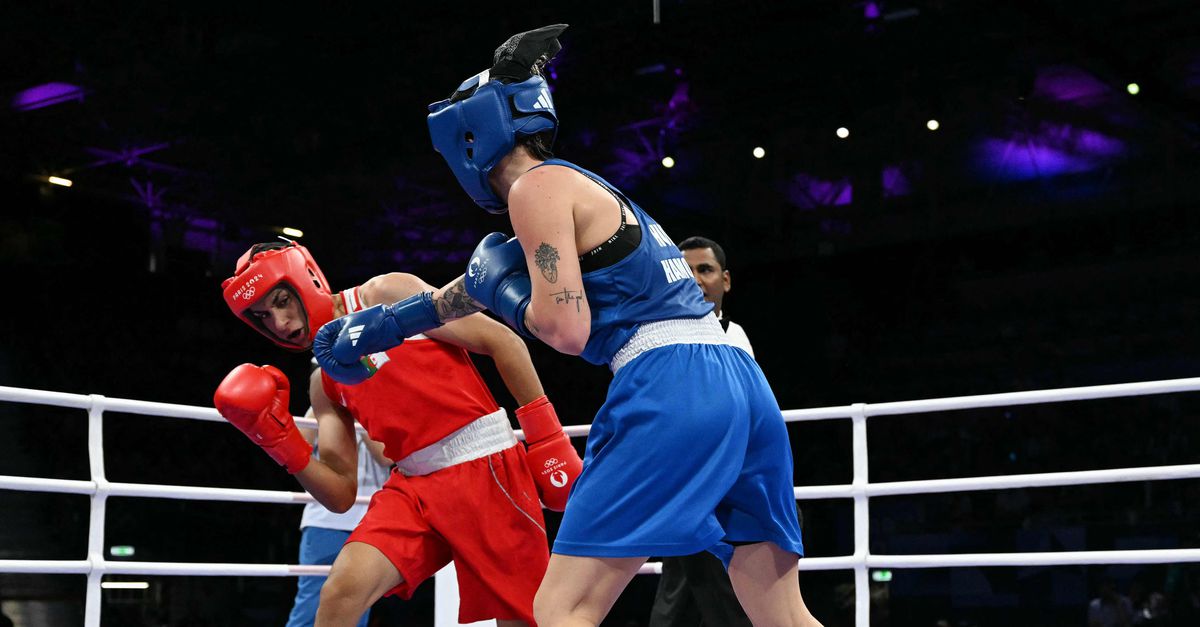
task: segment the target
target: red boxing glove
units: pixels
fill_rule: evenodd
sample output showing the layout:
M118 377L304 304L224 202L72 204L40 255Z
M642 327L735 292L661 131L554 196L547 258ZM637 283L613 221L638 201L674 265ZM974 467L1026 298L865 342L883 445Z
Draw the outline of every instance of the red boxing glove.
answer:
M290 473L294 474L304 469L311 459L312 447L299 432L288 409L290 387L287 377L272 365L260 367L250 364L242 364L231 371L219 385L214 395L214 405L222 416L241 431Z
M524 433L527 449L527 463L535 481L542 502L549 510L564 511L571 488L582 469L582 461L562 428L552 405L544 395L517 409L516 417Z

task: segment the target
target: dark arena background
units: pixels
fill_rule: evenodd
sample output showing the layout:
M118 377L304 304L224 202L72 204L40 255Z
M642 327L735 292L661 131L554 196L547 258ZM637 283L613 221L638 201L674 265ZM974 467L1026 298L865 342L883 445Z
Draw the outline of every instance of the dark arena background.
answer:
M724 310L745 328L782 408L790 409L1194 377L1200 374L1200 3L1163 0L948 2L944 0L753 2L624 0L568 3L358 3L324 10L283 3L13 2L0 7L0 259L9 294L0 321L0 386L206 406L225 372L241 362L275 363L297 382L307 373L308 356L281 352L229 315L218 288L246 247L288 231L311 250L336 288L385 272L407 270L439 286L460 274L477 240L509 223L474 206L430 145L425 108L491 62L492 51L511 34L557 22L571 24L548 74L561 122L555 154L596 170L633 197L676 239L704 235L724 245L733 282ZM877 418L870 423L870 481L883 482L1200 463L1200 396L1183 393ZM888 555L1200 548L1200 478L881 497L871 499L871 551ZM872 569L871 626L1084 626L1105 581L1130 600L1132 625L1200 626L1200 566L1183 563ZM133 557L105 551L106 560L295 564L299 537L298 506L112 496L108 501L105 546L132 547ZM103 436L109 481L298 491L296 482L228 425L108 412ZM148 588L104 590L104 626L283 625L295 590L295 577L111 576L106 581L148 581ZM89 480L86 411L0 402L0 476ZM0 488L0 560L86 560L89 497ZM84 624L85 574L0 573L0 610L18 627ZM530 341L532 356L565 424L589 424L604 398L609 372ZM849 421L790 423L797 486L849 485L852 473ZM847 556L854 551L853 499L800 500L809 557ZM801 587L812 612L828 627L854 625L853 570L801 571ZM377 603L372 625L433 625L433 584L427 582L410 602ZM645 626L658 576L637 576L603 624ZM489 361L478 362L503 406L514 408ZM293 385L292 411L303 413L308 398Z

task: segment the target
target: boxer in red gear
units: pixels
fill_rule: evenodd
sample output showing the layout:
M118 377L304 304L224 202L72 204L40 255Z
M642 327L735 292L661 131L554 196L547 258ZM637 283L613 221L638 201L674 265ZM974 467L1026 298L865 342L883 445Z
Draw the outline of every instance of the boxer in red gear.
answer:
M309 461L307 443L291 435L296 429L287 410L287 379L274 367L239 366L220 384L214 402L223 415L290 472L320 502L332 511L346 511L355 500L357 457L354 428L355 419L398 465L337 557L322 591L315 625L353 625L367 608L386 593L409 598L417 586L452 560L456 561L461 597L459 621L466 623L494 618L502 625L533 625L532 604L549 557L537 486L545 484L547 505L561 507L580 463L558 425L522 339L503 325L478 314L413 337L400 346L369 357L378 372L356 386L340 385L316 370L309 381L309 398L317 421L320 458ZM389 303L432 288L415 275L395 273L376 277L357 287L333 295L307 250L295 243L258 244L239 260L237 274L223 284L226 302L238 316L281 346L298 351L309 348L317 327L329 320L377 303ZM516 414L531 423L530 451L539 468L527 468L525 448L517 442L507 418L472 364L468 352L491 356L507 388L522 406Z

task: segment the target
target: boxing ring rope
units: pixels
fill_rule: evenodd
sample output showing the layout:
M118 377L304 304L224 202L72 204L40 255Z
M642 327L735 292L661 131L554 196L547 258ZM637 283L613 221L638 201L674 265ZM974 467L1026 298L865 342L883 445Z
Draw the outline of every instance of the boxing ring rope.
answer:
M871 404L860 403L844 406L784 411L786 422L848 419L852 421L853 478L849 485L806 486L793 489L797 500L853 498L855 552L845 556L800 559L800 570L855 570L856 622L859 627L869 626L869 569L998 566L1034 566L1200 562L1200 549L1081 551L978 554L878 555L869 552L869 501L870 497L1159 480L1200 478L1200 464L878 483L868 483L867 419L873 417L993 407L1200 391L1200 378L1183 379ZM0 401L59 406L89 411L88 449L92 477L90 481L0 476L0 489L91 495L91 508L87 560L0 560L0 573L86 574L88 579L85 615L86 627L100 626L100 579L104 574L146 575L302 576L327 574L329 567L279 564L224 564L106 561L103 552L106 497L118 496L271 503L303 503L313 500L307 493L108 482L104 473L102 439L103 411L225 422L214 409L0 386ZM587 435L590 425L565 427L572 438ZM661 564L648 562L640 571L641 575L661 573ZM315 420L297 417L297 425L314 429ZM438 612L437 625L452 624L443 613Z

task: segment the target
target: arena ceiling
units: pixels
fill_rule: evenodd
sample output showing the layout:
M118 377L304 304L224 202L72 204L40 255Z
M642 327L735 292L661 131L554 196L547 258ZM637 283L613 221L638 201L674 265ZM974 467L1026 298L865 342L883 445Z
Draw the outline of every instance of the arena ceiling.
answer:
M217 259L237 254L245 242L291 225L345 249L354 241L356 264L457 262L479 235L504 225L473 209L428 143L424 105L447 95L460 80L489 64L491 50L511 33L554 22L570 23L552 80L561 117L560 153L599 170L671 220L687 225L715 220L723 233L777 233L778 245L857 233L860 245L914 234L902 224L1035 185L1040 205L1104 194L1115 183L1134 185L1164 168L1194 165L1200 97L1200 6L1163 0L1074 2L819 1L800 3L661 0L637 2L546 4L515 9L490 3L393 4L318 10L240 3L130 3L111 11L59 1L4 9L0 128L6 139L0 165L13 183L44 185L48 175L68 176L75 186L46 192L137 205L171 244L208 250ZM669 172L659 164L665 155L677 162Z

